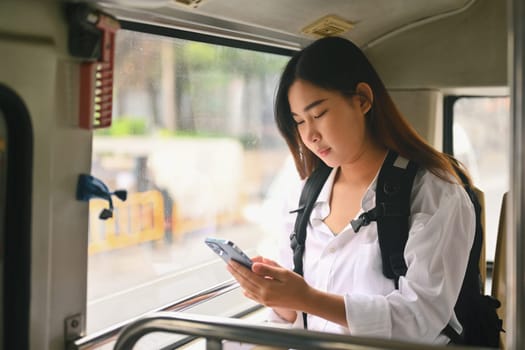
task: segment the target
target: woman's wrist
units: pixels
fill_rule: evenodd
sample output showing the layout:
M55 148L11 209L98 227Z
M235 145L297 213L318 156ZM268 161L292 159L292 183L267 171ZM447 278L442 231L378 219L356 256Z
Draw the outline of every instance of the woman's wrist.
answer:
M346 314L344 296L335 294L332 294L315 289L309 286L304 295L301 302L303 306L299 309L304 311L305 313L315 315L346 327L348 326L346 318Z
M301 305L298 308L298 310L301 310L306 313L316 314L315 309L316 309L316 305L319 301L319 298L322 298L322 292L308 285L304 292L300 301Z

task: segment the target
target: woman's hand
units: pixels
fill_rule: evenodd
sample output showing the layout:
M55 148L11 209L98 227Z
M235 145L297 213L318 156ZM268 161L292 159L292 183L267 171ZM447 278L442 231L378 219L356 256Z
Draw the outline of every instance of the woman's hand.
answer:
M245 296L263 305L274 308L281 308L291 310L303 310L302 305L307 298L311 288L300 275L282 267L274 261L259 256L252 259L253 263L251 271L245 267L234 261L230 261L228 265L228 270L239 283L243 290Z
M343 296L328 293L317 290L308 285L302 277L294 272L282 267L272 260L261 257L252 258L253 264L251 270L232 260L228 264L227 268L243 289L245 296L259 303L272 308L284 319L290 322L294 322L296 318L296 310L316 315L348 328Z

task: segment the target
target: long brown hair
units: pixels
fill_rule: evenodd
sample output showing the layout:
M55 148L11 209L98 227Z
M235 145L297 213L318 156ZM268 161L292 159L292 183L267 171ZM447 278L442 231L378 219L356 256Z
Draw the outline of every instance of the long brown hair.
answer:
M460 171L468 177L457 161L445 154L436 150L430 145L414 130L396 107L379 76L362 51L350 41L339 37L327 37L316 41L294 55L288 63L282 74L275 101L275 118L278 128L285 139L294 158L297 169L301 178L306 178L317 168L322 161L304 145L297 131L296 125L292 117L288 97L289 88L298 78L325 89L339 92L346 96L354 96L357 83L366 82L372 89L374 96L372 107L367 114L367 126L375 140L383 146L396 152L406 158L414 161L446 181L450 181L450 176L456 177L457 182L461 182L456 172Z

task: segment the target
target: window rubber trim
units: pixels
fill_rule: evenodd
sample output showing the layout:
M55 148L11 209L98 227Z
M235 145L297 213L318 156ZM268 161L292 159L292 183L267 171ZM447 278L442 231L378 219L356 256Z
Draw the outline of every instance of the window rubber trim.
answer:
M235 39L227 38L200 33L193 32L172 28L123 20L119 20L122 29L169 37L180 39L200 42L236 48L275 54L287 56L291 56L297 52L295 50L278 47Z
M24 350L29 349L31 274L31 223L33 163L33 131L28 110L20 97L11 89L0 83L0 109L4 115L7 132L7 168L6 177L4 239L2 252L4 262L3 287L3 303L4 349L15 349Z
M443 145L443 152L452 155L454 154L453 139L453 118L454 106L457 100L458 100L464 96L449 95L444 97L443 108Z

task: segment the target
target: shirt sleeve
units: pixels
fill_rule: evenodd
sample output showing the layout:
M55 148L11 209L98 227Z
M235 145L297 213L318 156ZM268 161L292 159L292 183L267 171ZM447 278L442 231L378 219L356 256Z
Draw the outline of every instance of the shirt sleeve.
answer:
M268 308L267 312L267 316L265 322L268 324L275 326L286 328L304 328L303 324L303 320L302 313L297 311L296 310L297 316L293 323L283 319L274 311L270 308Z
M398 339L419 339L423 342L434 342L450 319L455 319L453 310L460 291L475 233L475 215L473 205L462 185L447 182L426 171L420 171L415 179L411 199L411 212L409 236L404 254L408 269L406 275L399 280L399 288L386 295L362 295L354 293L345 295L345 304L347 320L351 334L358 336L368 336Z

